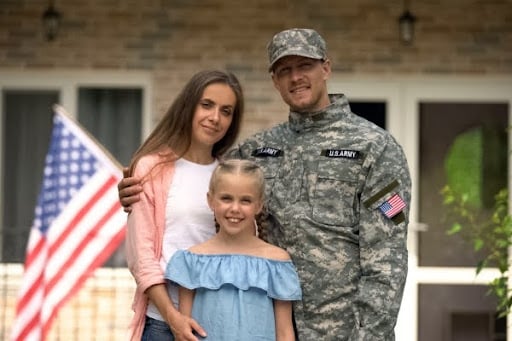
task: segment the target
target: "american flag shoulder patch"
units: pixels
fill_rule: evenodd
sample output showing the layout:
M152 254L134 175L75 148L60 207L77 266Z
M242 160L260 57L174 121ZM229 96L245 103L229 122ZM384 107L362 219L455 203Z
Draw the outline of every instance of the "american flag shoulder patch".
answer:
M397 193L388 199L378 207L381 212L388 218L392 218L403 210L406 206L405 202L403 200L398 193Z

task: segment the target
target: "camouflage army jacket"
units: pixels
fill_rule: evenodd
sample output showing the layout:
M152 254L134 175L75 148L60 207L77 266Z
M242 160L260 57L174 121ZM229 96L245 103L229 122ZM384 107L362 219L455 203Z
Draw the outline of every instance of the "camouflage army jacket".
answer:
M286 249L291 255L298 271L303 292L303 300L293 307L300 341L337 340L394 340L394 331L407 273L407 250L406 243L411 183L407 163L402 148L388 132L352 113L344 95L330 95L331 103L325 110L308 115L291 112L288 121L255 135L238 145L228 156L251 159L263 167L267 181L266 194L268 208L273 222L270 241Z

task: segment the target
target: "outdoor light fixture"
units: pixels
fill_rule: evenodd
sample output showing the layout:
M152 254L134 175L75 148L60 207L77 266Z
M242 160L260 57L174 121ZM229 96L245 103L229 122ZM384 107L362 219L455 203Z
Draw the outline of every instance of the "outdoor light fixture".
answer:
M404 0L404 11L398 20L399 24L399 35L400 39L404 44L408 45L412 43L414 36L414 24L417 18L409 11L408 0Z
M53 6L53 1L50 1L48 8L44 12L42 16L43 25L45 30L46 40L50 41L54 40L57 34L59 27L61 15Z

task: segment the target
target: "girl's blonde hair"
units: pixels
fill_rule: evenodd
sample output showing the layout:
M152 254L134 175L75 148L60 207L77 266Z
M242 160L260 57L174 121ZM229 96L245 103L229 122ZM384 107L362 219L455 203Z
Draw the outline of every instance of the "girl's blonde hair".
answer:
M255 163L249 160L233 159L220 161L214 170L210 179L209 186L209 191L211 194L215 193L216 187L221 177L227 174L235 175L239 174L252 177L255 181L258 194L257 199L264 203L265 201L265 180L263 170ZM255 216L256 220L258 236L262 239L266 241L268 236L268 228L267 219L268 213L264 204L260 213ZM219 226L216 220L215 223L217 233L219 230Z

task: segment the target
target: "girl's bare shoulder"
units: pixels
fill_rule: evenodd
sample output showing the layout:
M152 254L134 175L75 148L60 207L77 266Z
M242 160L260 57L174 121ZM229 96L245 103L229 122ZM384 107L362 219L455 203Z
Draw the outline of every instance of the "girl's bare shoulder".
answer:
M286 261L291 259L289 253L285 250L281 248L265 242L264 251L264 257L270 259Z
M212 244L211 240L208 240L208 241L198 244L195 245L189 248L188 251L198 254L205 254L212 253Z

